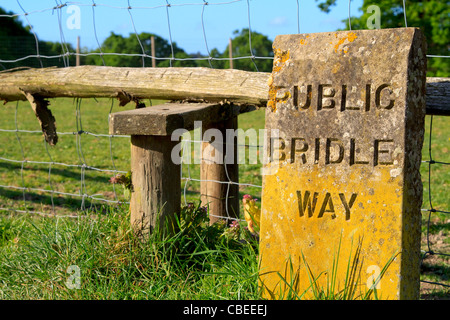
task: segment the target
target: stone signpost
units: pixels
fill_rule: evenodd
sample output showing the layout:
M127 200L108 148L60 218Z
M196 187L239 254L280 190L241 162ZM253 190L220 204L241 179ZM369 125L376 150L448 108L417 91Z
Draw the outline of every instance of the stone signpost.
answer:
M266 114L267 148L270 160L265 166L266 174L263 178L262 211L260 236L261 282L266 298L282 297L290 287L306 298L312 298L311 282L315 280L318 288L329 289L334 282L334 292L343 291L347 277L353 275L354 292L357 297L374 288L381 299L415 299L419 297L420 236L421 219L422 185L419 171L424 130L426 53L425 39L420 30L415 28L353 31L278 36L273 44L275 56ZM275 130L279 130L275 137L269 133Z

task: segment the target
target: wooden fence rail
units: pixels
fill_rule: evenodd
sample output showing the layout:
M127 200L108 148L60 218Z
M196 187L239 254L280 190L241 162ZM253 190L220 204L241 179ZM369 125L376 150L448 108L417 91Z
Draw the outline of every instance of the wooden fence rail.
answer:
M264 107L268 100L269 87L268 82L271 73L253 72L231 69L187 68L138 68L91 66L80 66L63 68L17 68L0 72L0 100L8 101L27 100L24 92L44 98L67 97L93 98L106 97L118 98L123 105L130 101L136 101L142 99L185 100L215 102L226 100L235 103L255 105ZM450 78L427 78L427 114L450 115Z

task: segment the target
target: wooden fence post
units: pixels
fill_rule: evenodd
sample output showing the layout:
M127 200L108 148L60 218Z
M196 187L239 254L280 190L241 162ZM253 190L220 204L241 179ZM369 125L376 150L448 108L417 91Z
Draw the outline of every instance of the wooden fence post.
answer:
M229 42L229 51L230 65L230 69L233 69L233 54L232 49L233 51L232 44L232 40L230 37Z
M76 66L80 66L81 65L80 62L80 36L77 36L77 40L76 53Z
M155 60L156 53L155 42L155 38L152 34L151 39L151 47L152 63L152 67L155 68L156 66L156 58Z
M130 207L131 213L131 224L136 232L142 232L144 236L158 226L164 227L164 223L168 223L169 233L172 231L174 215L180 212L180 199L181 195L180 180L180 165L174 163L171 159L171 151L178 142L172 141L170 135L163 136L137 135L131 135L131 160L132 182L133 187L131 195Z
M227 129L231 129L234 132L237 128L237 116L223 121L214 123L203 128L204 133L211 129L216 129L218 134L222 137L222 141L215 141L211 143L203 141L202 145L201 172L200 178L201 180L201 197L202 205L207 205L209 209L210 219L210 225L222 218L239 218L239 188L238 184L239 178L239 167L237 161L237 141L227 141ZM237 184L221 183L216 181L225 182L231 181ZM227 154L228 150L232 154ZM202 134L204 140L205 136Z

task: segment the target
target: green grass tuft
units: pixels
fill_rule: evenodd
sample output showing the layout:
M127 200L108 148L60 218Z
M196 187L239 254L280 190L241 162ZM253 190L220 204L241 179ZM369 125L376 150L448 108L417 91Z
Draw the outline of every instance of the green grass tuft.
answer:
M178 230L174 235L167 237L156 232L144 241L130 231L129 218L126 208L120 208L109 210L102 216L88 214L77 219L65 218L48 218L30 217L23 215L12 220L14 225L8 227L8 235L2 242L0 253L0 298L5 299L252 299L258 299L257 276L257 245L242 229L237 238L226 235L229 226L217 225L209 226L203 217L204 211L199 207L182 209L193 219L179 221ZM69 266L76 266L80 272L80 289L74 288L71 284L73 274L69 270ZM5 218L0 221L4 227Z

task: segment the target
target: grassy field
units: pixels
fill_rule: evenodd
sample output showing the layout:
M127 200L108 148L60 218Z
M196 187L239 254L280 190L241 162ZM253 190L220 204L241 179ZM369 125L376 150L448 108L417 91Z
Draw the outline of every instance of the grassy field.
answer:
M22 215L13 219L1 219L0 240L0 299L254 299L258 297L257 278L256 247L254 243L242 244L229 238L219 237L220 231L192 226L184 227L176 236L166 239L154 233L148 242L143 242L133 236L130 231L129 218L126 208L116 208L105 212L100 216L87 216L81 220L71 219L39 219ZM73 268L79 270L80 280L79 284L71 277Z
M35 116L27 102L10 103L0 107L0 129L12 131L0 131L0 158L18 161L0 160L0 207L0 299L247 299L258 299L257 276L257 247L241 229L240 239L247 238L244 243L217 236L221 232L208 228L183 230L185 236L171 239L152 239L152 245L145 246L129 233L127 205L108 204L96 199L128 201L121 185L113 185L109 181L116 171L129 171L129 138L98 136L108 132L108 113L125 109L108 99L74 101L70 99L53 99L50 107L56 119L57 130L62 133L56 147L46 147ZM448 165L432 164L430 173L427 162L420 166L424 185L424 209L450 210L449 184L450 172ZM445 213L423 211L423 250L450 254L449 216ZM433 161L450 162L450 133L449 118L434 116L432 126L431 153ZM443 255L429 255L424 261L422 268L422 280L450 284L450 261ZM240 165L240 182L260 186L262 182L259 165ZM264 127L264 109L239 116L239 127L259 129ZM199 202L199 185L198 181L182 180L182 202ZM68 278L67 268L72 265L78 266L82 274L81 290L69 290L64 282ZM422 283L423 298L449 296L449 291L440 286ZM80 218L42 218L36 214L18 214L1 208L42 212L60 216L80 214ZM199 178L199 164L182 167L183 177ZM430 160L429 145L430 117L427 117L423 160ZM250 194L260 199L261 187L240 186L240 195ZM16 132L15 129L37 131L32 133ZM174 253L169 248L176 247L180 249ZM52 194L44 190L59 192Z
M84 208L105 203L91 198L127 201L121 186L112 185L108 180L115 174L113 170L129 172L130 138L101 136L97 134L108 134L108 113L134 108L132 104L125 107L119 107L116 101L113 106L110 99L90 100L82 100L79 105L71 99L51 100L51 110L56 119L57 131L62 133L55 147L47 147L40 132L39 125L28 103L10 103L0 108L0 128L13 131L0 133L0 157L20 161L26 159L27 163L16 162L0 161L0 185L31 188L25 192L16 188L0 188L0 207L11 207L16 209L48 212L54 208L58 213L70 214L83 207L83 193L92 196L84 198ZM264 124L264 109L242 116L238 119L240 128L262 128ZM241 167L240 182L256 185L262 184L258 165L246 164ZM200 185L199 181L183 179L183 201L186 194L186 201L198 200ZM200 179L200 166L196 164L182 165L183 178ZM241 195L247 193L259 197L262 188L241 186ZM34 189L42 189L73 194L68 196L54 193L51 199L51 193ZM32 133L14 132L16 129L33 131ZM159 103L157 101L146 101L147 105ZM95 169L110 170L106 172ZM82 168L83 163L88 167ZM46 162L45 164L32 162ZM81 131L85 133L74 134ZM52 162L51 167L47 162ZM68 164L73 166L61 165Z

